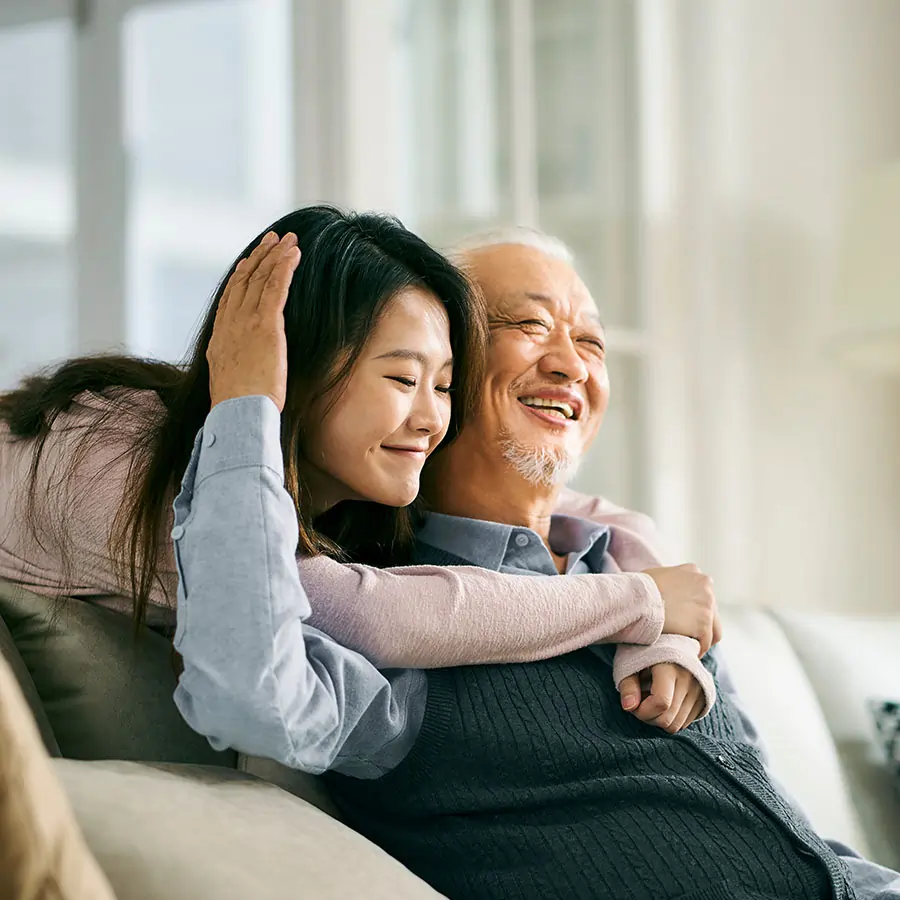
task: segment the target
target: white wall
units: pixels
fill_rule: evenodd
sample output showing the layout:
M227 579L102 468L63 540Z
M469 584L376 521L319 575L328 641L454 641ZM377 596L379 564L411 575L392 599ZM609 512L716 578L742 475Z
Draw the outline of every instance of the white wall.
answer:
M662 301L680 309L679 333L658 336L688 343L688 366L682 382L688 419L688 495L692 510L683 536L689 553L716 575L720 596L768 604L871 611L900 608L900 383L866 378L844 368L828 351L841 218L849 189L866 168L900 156L900 3L882 0L679 0L669 25L677 127L672 146L659 151L669 156L676 185L671 204L650 221L650 245L669 266L668 290Z

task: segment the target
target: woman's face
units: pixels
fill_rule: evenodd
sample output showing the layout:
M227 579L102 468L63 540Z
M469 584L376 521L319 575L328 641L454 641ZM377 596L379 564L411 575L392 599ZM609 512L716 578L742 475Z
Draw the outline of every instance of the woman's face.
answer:
M442 304L430 292L410 287L391 298L346 382L337 388L337 400L328 410L328 395L313 403L303 446L306 464L302 472L311 490L316 514L345 499L367 500L398 507L410 504L418 495L420 475L425 460L445 436L450 421L452 360L448 317Z

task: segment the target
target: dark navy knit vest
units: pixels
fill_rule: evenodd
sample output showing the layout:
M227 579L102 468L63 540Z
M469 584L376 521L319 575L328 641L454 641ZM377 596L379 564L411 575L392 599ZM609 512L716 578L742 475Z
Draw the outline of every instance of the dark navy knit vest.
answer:
M391 773L371 781L328 773L328 787L347 821L452 900L589 900L854 900L842 862L774 790L756 751L742 741L743 731L736 708L722 695L709 715L674 737L623 712L611 675L611 646L533 663L453 668L429 671L427 706L421 732L410 754ZM465 564L458 558L421 544L415 562L422 564Z

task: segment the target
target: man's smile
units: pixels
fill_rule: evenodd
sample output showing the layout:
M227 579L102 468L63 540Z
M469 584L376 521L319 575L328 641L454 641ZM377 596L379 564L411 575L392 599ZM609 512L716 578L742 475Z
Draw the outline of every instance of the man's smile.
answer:
M544 422L563 428L580 420L584 405L582 398L574 391L560 388L546 388L520 395L517 399L520 405L524 406L528 413Z

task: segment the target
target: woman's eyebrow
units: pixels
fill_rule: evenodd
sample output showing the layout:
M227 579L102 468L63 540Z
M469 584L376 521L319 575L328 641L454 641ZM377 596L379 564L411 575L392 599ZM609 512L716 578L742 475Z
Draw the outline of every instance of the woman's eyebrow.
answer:
M374 359L397 359L413 361L417 362L424 367L428 362L426 355L419 351L399 348L383 354ZM453 358L449 357L444 363L441 369L453 366Z

